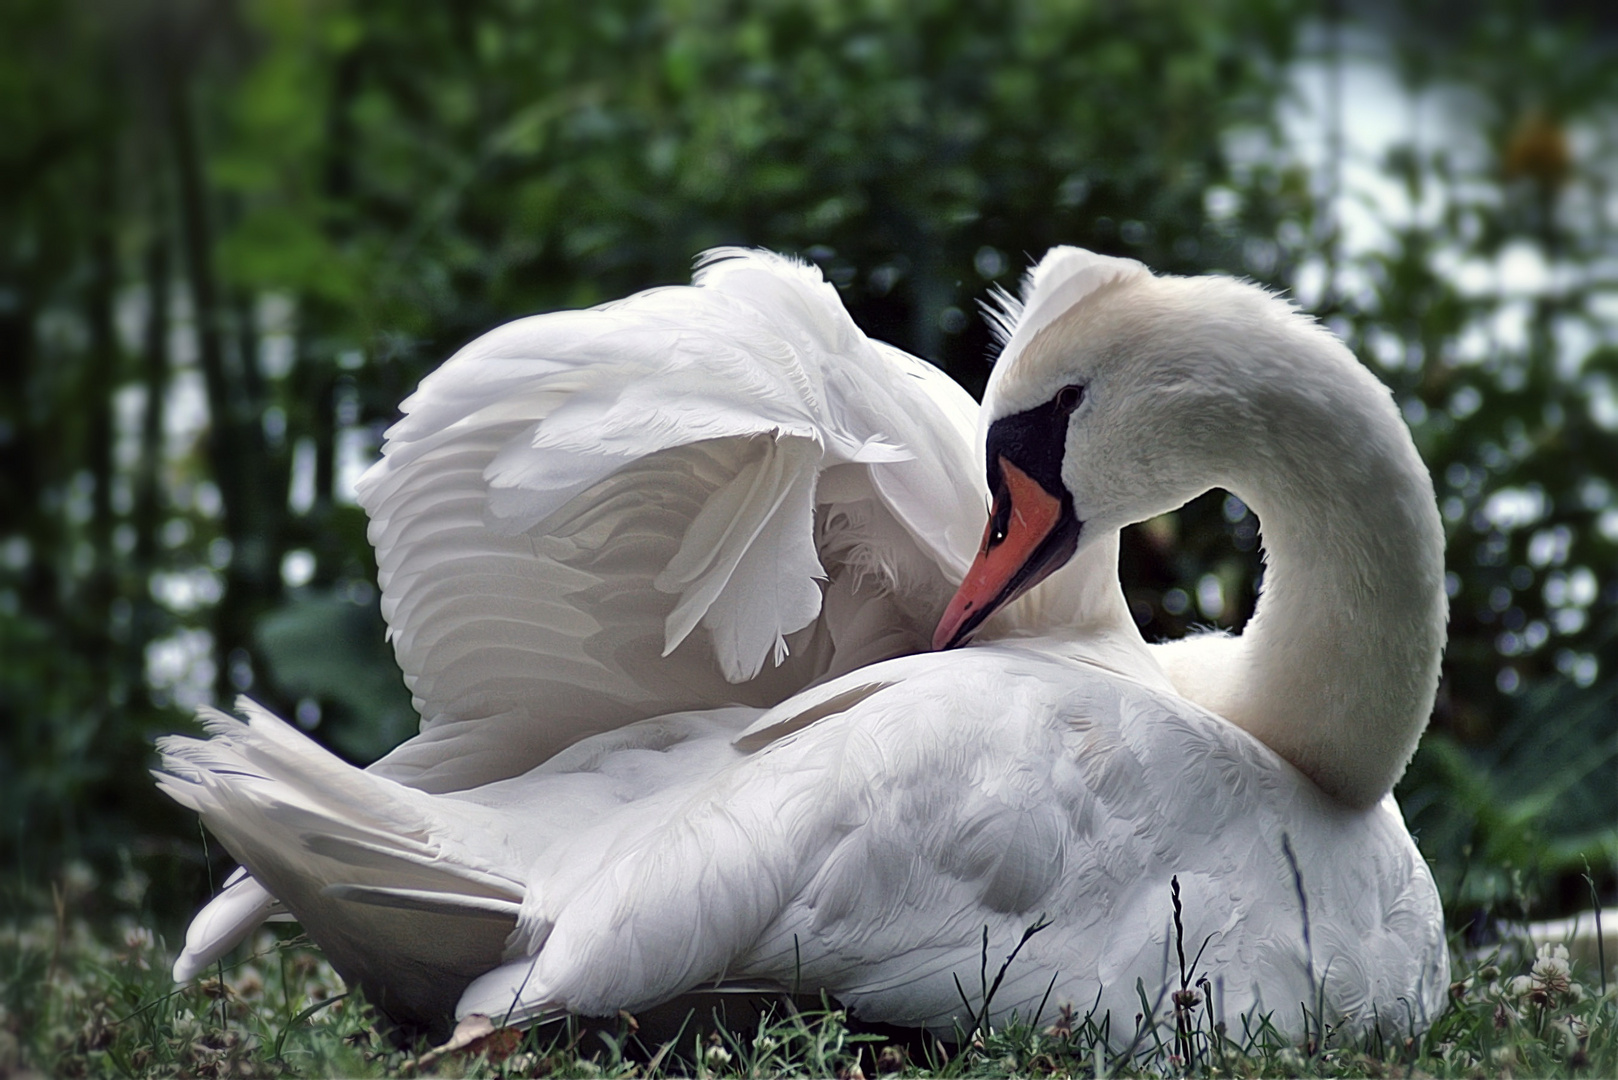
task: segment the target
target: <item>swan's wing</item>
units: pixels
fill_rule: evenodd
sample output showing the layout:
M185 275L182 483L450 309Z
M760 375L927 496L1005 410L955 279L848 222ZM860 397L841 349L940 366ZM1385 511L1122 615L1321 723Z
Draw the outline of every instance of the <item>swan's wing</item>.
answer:
M763 253L724 251L707 256L693 286L654 290L602 308L523 319L478 338L422 383L359 489L377 552L389 637L423 720L420 734L371 767L374 772L430 792L460 790L518 775L585 736L655 715L732 703L773 704L809 681L924 646L982 525L973 448L976 404L939 370L859 333L830 287L810 268ZM240 942L274 901L248 878L223 891L192 923L181 974L189 974Z
M374 766L383 774L433 792L460 789L519 773L587 735L661 713L733 703L771 705L814 679L925 645L932 624L969 560L981 521L974 450L975 404L937 369L863 336L816 270L766 253L725 250L705 256L692 286L655 289L600 308L532 317L501 327L470 344L420 384L359 489L379 563L383 610L398 660L422 717L422 733Z
M1342 811L1255 740L1209 714L1139 684L1021 650L975 647L952 654L902 657L803 695L815 719L690 788L670 811L602 825L614 835L581 835L575 854L559 848L533 883L517 932L535 950L473 981L457 1011L540 1015L559 1004L590 1012L636 1007L725 976L830 991L869 1019L912 1025L968 1022L961 991L978 1007L983 964L990 978L1030 925L1049 919L1008 968L991 1011L1029 1019L1048 989L1051 1003L1112 1010L1114 1037L1127 1044L1141 984L1150 997L1179 988L1172 882L1180 882L1187 963L1208 940L1198 971L1217 983L1227 1017L1273 1009L1282 1031L1298 1026L1297 1004L1311 1000L1300 907L1282 841L1287 837L1308 890L1315 958L1334 1015L1363 1025L1378 1011L1399 1025L1443 1004L1445 948L1435 889L1392 804L1367 812Z

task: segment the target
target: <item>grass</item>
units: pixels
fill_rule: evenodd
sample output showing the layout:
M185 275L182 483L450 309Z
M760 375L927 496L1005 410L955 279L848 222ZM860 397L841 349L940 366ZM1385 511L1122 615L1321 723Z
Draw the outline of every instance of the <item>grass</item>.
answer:
M1054 1001L1048 1015L995 1028L982 1021L947 1044L927 1035L863 1031L829 1001L805 1010L784 1003L752 1025L695 1024L663 1043L641 1038L635 1019L626 1015L604 1029L572 1023L526 1032L492 1028L468 1035L461 1048L439 1053L426 1046L399 1047L379 1033L371 1007L345 989L318 952L296 935L263 931L236 957L194 987L175 988L167 976L173 950L130 914L89 920L72 914L79 905L70 879L31 915L0 923L0 1077L55 1076L375 1076L556 1077L977 1076L1618 1076L1618 987L1570 964L1554 946L1530 954L1510 943L1481 956L1457 957L1451 1008L1424 1034L1340 1044L1331 1037L1294 1046L1262 1021L1233 1033L1211 1023L1198 983L1187 979L1167 1004L1143 1001L1142 1012L1162 1022L1136 1024L1132 1046L1108 1047L1110 1021ZM986 955L980 994L992 994Z

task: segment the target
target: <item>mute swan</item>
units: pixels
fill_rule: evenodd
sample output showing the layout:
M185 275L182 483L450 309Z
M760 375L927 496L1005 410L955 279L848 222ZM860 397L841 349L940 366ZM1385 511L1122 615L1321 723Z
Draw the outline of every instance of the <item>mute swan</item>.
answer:
M164 739L162 788L196 811L269 892L282 899L343 974L396 1019L428 1024L450 1011L532 1021L566 1009L597 1015L642 1008L716 982L828 990L867 1019L949 1028L987 942L998 956L1044 916L994 1000L994 1015L1031 1014L1044 994L1111 1014L1113 1039L1128 1042L1140 997L1176 985L1170 879L1179 881L1186 942L1228 1023L1262 1011L1296 1034L1315 998L1340 1030L1422 1027L1443 1007L1448 965L1437 891L1389 793L1427 720L1443 639L1442 538L1430 481L1387 393L1324 329L1257 288L1225 279L1156 277L1138 263L1056 248L1029 275L1021 303L1002 297L1004 348L980 413L993 511L970 568L967 414L932 369L862 339L813 272L768 256L725 253L688 289L641 294L620 306L497 330L424 383L366 491L394 643L426 717L423 734L368 773L346 766L249 701L242 721L207 711L208 740ZM1116 576L1117 530L1216 486L1236 492L1261 516L1269 571L1246 633L1146 647L1130 619ZM651 354L597 376L591 350L620 361L652 313L704 312L725 296L736 325L664 334L673 361ZM646 500L643 460L698 492L615 533L618 483ZM683 672L650 651L593 650L618 604ZM607 585L567 560L613 564L615 543L657 573ZM714 476L694 431L740 442L751 462ZM240 910L191 939L193 959L240 930ZM921 615L939 616L932 653L909 652ZM476 556L461 576L430 571L460 544ZM716 667L744 703L719 708ZM439 489L407 470L460 470ZM637 604L665 593L660 625Z

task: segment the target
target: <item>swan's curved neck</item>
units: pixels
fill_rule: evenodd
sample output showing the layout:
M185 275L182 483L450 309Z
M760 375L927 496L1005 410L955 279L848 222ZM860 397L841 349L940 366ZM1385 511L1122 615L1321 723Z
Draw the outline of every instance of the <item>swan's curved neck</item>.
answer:
M1359 807L1376 802L1400 777L1428 720L1436 692L1447 607L1443 585L1443 535L1429 476L1387 394L1344 350L1342 363L1320 371L1299 366L1260 392L1224 460L1218 484L1244 500L1261 521L1266 568L1257 609L1241 636L1206 635L1155 647L1153 652L1181 693L1248 730L1345 803Z

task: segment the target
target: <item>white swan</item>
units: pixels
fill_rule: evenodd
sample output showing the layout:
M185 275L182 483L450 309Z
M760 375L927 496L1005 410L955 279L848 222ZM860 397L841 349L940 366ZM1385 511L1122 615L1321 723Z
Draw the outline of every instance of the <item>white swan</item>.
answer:
M1214 991L1209 1007L1230 1023L1266 1011L1282 1031L1302 1031L1304 1004L1318 1000L1341 1029L1422 1027L1444 1003L1448 964L1436 889L1388 794L1428 717L1443 637L1442 538L1429 480L1386 392L1327 332L1260 290L1228 280L1158 278L1136 263L1058 248L1031 273L1023 304L1005 301L1006 345L982 410L993 511L983 546L937 628L938 643L971 647L865 663L913 637L916 611L943 608L932 575L959 575L960 477L907 502L891 478L903 459L925 481L961 467L951 394L927 368L863 341L802 269L760 256L718 264L703 283L777 280L755 356L728 371L755 425L741 443L767 458L793 437L792 418L761 416L752 364L835 326L835 347L792 354L821 356L819 385L793 384L811 409L809 493L765 463L745 481L714 482L680 536L719 537L699 551L654 529L669 639L701 618L713 632L707 663L742 678L794 631L832 643L774 686L778 705L689 708L637 721L628 705L560 753L598 704L539 736L566 691L496 686L479 717L438 719L413 640L398 646L429 727L382 767L450 791L435 795L343 765L249 702L246 723L210 713L211 740L165 739L161 778L298 917L341 972L396 1018L425 1023L450 1010L531 1020L565 1008L595 1015L644 1007L719 980L828 990L870 1020L946 1026L965 1017L956 982L974 986L985 935L1000 956L1042 915L1052 920L1011 966L992 1011L1030 1014L1044 995L1111 1013L1113 1038L1128 1042L1139 995L1178 985L1170 879L1180 884L1184 939ZM614 473L545 462L573 484L550 498L500 497L498 484L546 483L528 455L627 444L613 468L634 472L636 428L664 432L670 411L735 439L725 406L700 400L711 380L685 382L697 410L660 387L619 417L624 386L595 387L576 365L524 400L523 364L511 362L504 391L476 410L428 418L419 407L391 438L416 460L444 459L497 489L453 511L462 543L505 521L513 560L548 557L553 536L594 537L596 558L609 561ZM1147 649L1128 615L1116 576L1117 529L1215 487L1232 489L1262 517L1269 571L1247 633ZM477 700L476 655L537 628L525 605L579 616L564 587L535 598L514 562L446 599L422 585L422 607L492 624L444 652L453 701ZM816 535L829 580L822 602L765 605L761 636L731 632L761 595L789 594L814 553L804 536ZM399 619L399 570L386 464L370 495L390 621ZM514 418L465 458L433 442L497 414ZM509 778L480 782L500 765L473 752L486 731L512 743ZM439 542L430 526L401 564L423 576ZM762 486L793 522L742 514ZM778 545L761 576L737 575L761 539ZM672 290L626 303L691 307L700 290ZM420 397L429 405L452 399L455 360ZM619 663L617 677L660 679L653 657ZM887 531L829 525L858 506ZM856 378L887 379L889 397L869 402ZM574 400L587 402L573 425L546 426ZM862 597L876 626L835 612ZM499 358L522 334L506 330L483 351ZM870 625L840 664L841 634ZM682 587L716 599L693 615ZM528 716L501 713L533 689ZM718 564L739 568L718 584L702 575ZM753 581L727 610L727 582ZM455 503L431 493L410 506Z

